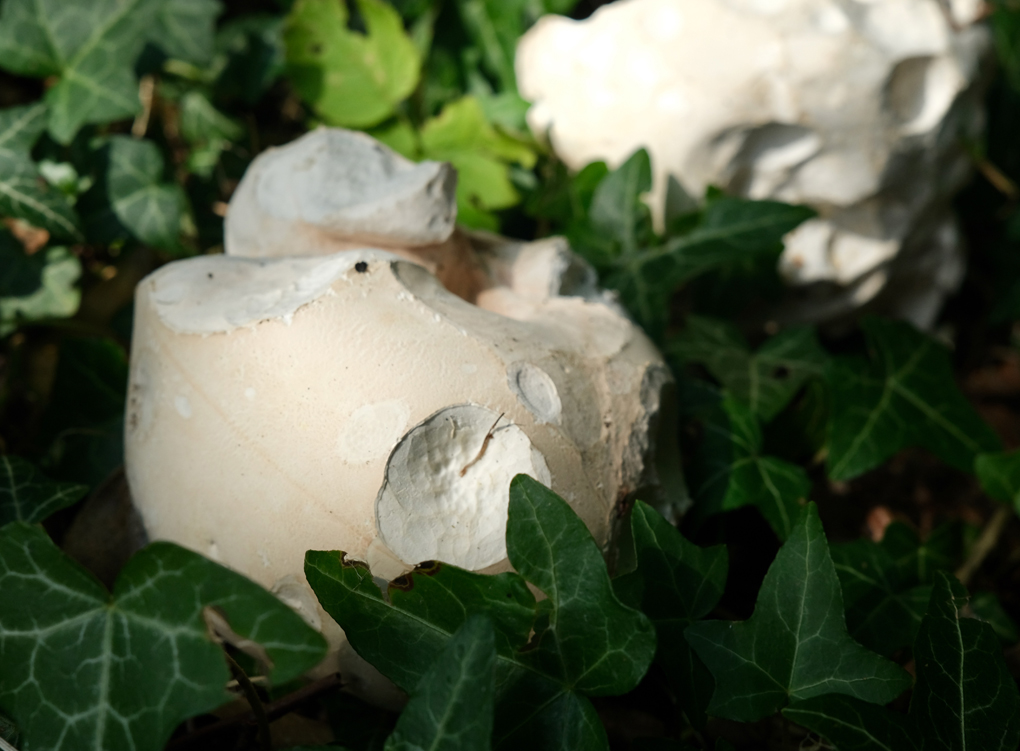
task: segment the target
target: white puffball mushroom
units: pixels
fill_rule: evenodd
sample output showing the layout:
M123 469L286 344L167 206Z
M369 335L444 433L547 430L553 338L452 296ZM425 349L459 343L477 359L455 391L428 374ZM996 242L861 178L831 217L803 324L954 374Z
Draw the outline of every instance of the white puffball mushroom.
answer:
M308 549L340 549L369 564L374 576L389 580L426 560L442 560L471 570L506 571L505 531L510 479L517 473L529 474L564 497L607 551L622 513L635 493L660 483L652 458L658 440L666 469L677 473L669 419L661 419L673 384L669 371L651 342L595 285L592 270L559 238L524 244L489 235L461 236L464 263L480 282L468 300L450 290L412 252L426 235L434 249L455 236L429 235L436 223L421 218L421 236L406 225L389 249L365 248L326 253L291 241L280 223L280 245L242 243L237 217L258 217L259 195L278 195L266 185L264 191L239 190L228 216L230 255L197 257L168 264L141 281L137 289L126 429L126 470L134 501L150 538L171 540L211 557L273 590L325 633L353 690L383 704L388 685L352 653L337 626L319 607L303 576L303 558ZM256 160L248 176L295 185L299 170L333 176L315 188L345 196L342 150L320 150L315 158L287 160L337 132L321 130ZM315 224L297 206L294 237L314 234ZM357 231L396 239L382 219ZM389 217L382 191L370 185L364 192ZM289 165L270 180L260 160ZM455 211L451 196L435 210L445 216ZM347 242L341 231L329 231L329 243ZM409 193L397 191L397 207Z
M960 143L974 139L982 127L980 74L989 49L988 29L975 23L983 5L976 0L846 0L622 0L602 7L584 22L546 15L520 40L515 61L520 92L532 103L527 120L535 133L549 138L558 155L574 170L598 159L616 166L637 149L646 146L652 159L655 185L648 199L660 227L670 205L715 184L736 195L811 205L820 215L789 235L779 269L791 284L802 288L780 318L823 321L847 314L868 303L927 327L962 276L962 250L949 202L969 174L969 160Z

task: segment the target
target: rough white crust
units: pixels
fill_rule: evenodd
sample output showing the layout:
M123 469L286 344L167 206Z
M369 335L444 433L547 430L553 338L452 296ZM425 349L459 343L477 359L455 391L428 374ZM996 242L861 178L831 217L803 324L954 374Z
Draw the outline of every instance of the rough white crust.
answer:
M770 198L813 206L820 215L789 236L780 269L793 286L808 287L786 313L790 318L832 319L872 301L923 326L933 321L940 302L962 279L962 254L949 201L968 176L971 160L959 144L981 137L981 72L990 48L988 30L976 22L981 5L973 0L883 0L874 3L833 0L622 0L602 7L584 22L553 15L543 17L520 41L515 61L521 96L533 103L527 117L533 132L550 140L558 155L574 170L600 158L615 167L641 146L649 149L655 177L649 203L661 227L667 215L685 210L711 184L754 199Z

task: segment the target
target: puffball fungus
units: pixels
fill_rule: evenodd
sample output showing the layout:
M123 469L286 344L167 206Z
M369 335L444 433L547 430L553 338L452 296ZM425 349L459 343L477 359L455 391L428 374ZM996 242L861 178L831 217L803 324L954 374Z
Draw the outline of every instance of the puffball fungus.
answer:
M467 236L455 231L451 173L447 165L411 164L360 134L322 129L256 159L229 206L226 255L197 257L168 264L144 279L137 290L126 431L126 467L132 494L150 538L171 540L207 555L274 590L328 636L357 692L373 694L372 671L355 661L337 626L321 610L303 575L303 558L308 549L340 549L368 563L374 575L389 580L425 560L439 559L469 569L491 572L508 569L504 539L510 478L525 472L566 498L602 546L609 546L620 511L635 492L658 483L651 459L671 374L651 342L595 287L593 273L560 238L521 244L493 236ZM429 270L439 260L449 279L474 279L454 294ZM336 249L357 242L350 237L369 238L386 248Z
M968 176L971 161L962 144L977 140L982 128L981 71L989 53L989 30L976 22L984 4L971 0L623 0L602 7L584 22L546 15L520 40L515 60L521 95L533 104L526 117L534 133L548 137L559 156L574 170L600 159L615 167L641 146L649 150L655 175L649 203L660 225L671 204L679 208L711 184L753 199L769 198L813 206L820 214L789 235L779 268L790 283L803 288L780 318L823 321L850 313L866 303L924 326L931 325L944 298L958 285L963 273L962 248L949 202Z

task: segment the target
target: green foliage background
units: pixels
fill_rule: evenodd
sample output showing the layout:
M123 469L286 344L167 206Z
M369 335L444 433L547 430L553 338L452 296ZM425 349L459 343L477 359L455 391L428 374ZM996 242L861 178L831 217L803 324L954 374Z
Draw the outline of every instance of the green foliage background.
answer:
M818 740L838 749L1016 749L1020 746L1020 695L1002 649L1013 649L1019 610L1014 513L1020 511L1020 459L957 387L957 375L992 348L1015 353L1020 318L1020 5L995 0L988 17L1000 66L988 94L989 130L982 144L968 144L980 175L957 202L972 245L971 275L963 294L949 306L937 339L909 325L869 315L838 337L801 326L778 331L760 323L760 312L781 293L775 264L784 236L813 213L806 208L710 192L655 233L643 195L651 186L651 162L643 150L614 169L597 162L573 175L526 129L526 105L515 89L515 40L543 13L590 13L574 0L0 0L0 740L29 749L162 749L173 735L187 743L195 732L194 722L231 700L248 702L254 726L233 730L236 748L271 748L265 708L308 690L302 677L324 654L324 641L289 609L256 585L206 559L167 543L146 546L115 576L90 571L58 545L81 509L81 498L107 490L123 462L121 439L134 287L140 278L164 262L222 249L222 214L246 166L265 148L286 142L323 123L367 132L408 158L450 161L458 169L458 222L527 239L563 233L670 359L677 381L685 485L667 499L638 499L609 568L584 526L561 499L525 476L511 485L507 551L516 573L484 576L435 562L380 590L362 563L348 560L343 551L308 551L305 571L323 606L357 650L411 699L398 717L357 704L330 685L307 700L328 717L334 742L352 750L802 748ZM843 510L875 479L890 483L903 456L923 459L973 488L985 514L953 513L921 529L906 517L885 527L882 538L847 538L840 516L863 516L865 508ZM691 504L678 529L642 500Z

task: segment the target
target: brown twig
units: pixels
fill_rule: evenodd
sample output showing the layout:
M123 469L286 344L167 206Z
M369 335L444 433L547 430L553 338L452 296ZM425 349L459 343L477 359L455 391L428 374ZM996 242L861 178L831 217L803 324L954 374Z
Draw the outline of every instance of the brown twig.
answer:
M506 413L500 413L496 420L486 434L480 449L477 455L461 469L459 474L462 478L469 468L478 462L484 454L490 441L493 439L496 426Z
M142 77L139 82L139 98L142 104L142 110L136 117L132 125L131 134L136 138L143 138L147 130L153 107L155 87L155 79L153 75L149 74Z
M1006 525L1013 515L1013 510L1009 506L1000 505L988 523L975 543L968 557L955 573L957 577L965 586L982 564L987 556L995 547Z
M243 669L228 653L224 652L230 671L241 688L250 707L258 728L257 735L260 751L272 751L272 745L268 718L263 704L253 684Z
M281 717L311 698L340 686L341 682L339 674L332 674L307 685L273 702L263 705L266 717L269 722ZM245 712L224 719L198 729L169 743L167 747L168 751L186 748L195 743L209 738L232 729L237 726L253 721L255 717L252 712Z

